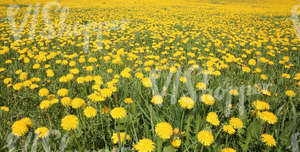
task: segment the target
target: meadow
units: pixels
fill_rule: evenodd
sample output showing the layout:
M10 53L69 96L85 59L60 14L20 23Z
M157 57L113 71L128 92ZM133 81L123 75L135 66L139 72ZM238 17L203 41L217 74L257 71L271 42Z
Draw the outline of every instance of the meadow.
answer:
M295 152L299 150L300 116L300 47L296 23L300 19L296 9L300 2L292 0L281 1L277 0L165 0L135 0L131 1L77 0L54 1L40 0L0 1L0 151L91 151L186 152L194 151L207 152ZM293 7L297 14L293 14Z

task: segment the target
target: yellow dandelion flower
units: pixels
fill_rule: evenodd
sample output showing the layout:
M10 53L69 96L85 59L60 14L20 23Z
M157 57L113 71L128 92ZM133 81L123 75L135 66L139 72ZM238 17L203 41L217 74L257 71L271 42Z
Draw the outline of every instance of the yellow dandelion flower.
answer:
M178 138L174 139L171 141L172 146L175 148L179 148L180 146L182 141Z
M0 108L2 111L9 112L9 108L5 106L1 106Z
M275 116L272 112L266 111L262 112L258 112L258 117L263 120L269 123L270 124L274 124L278 121L277 120L276 114Z
M218 118L218 116L215 112L212 112L208 113L208 114L206 118L206 121L210 123L212 125L217 126L221 123L220 122Z
M201 101L208 105L213 105L215 102L214 97L212 95L208 94L205 94L201 96Z
M184 83L188 80L184 77L180 77L180 81L183 83Z
M207 85L203 82L199 82L196 84L196 88L200 89L201 90L206 90L207 89Z
M257 110L269 110L270 109L270 105L267 103L263 101L257 100L252 103L252 104L255 108Z
M126 109L125 109L122 107L117 107L113 109L112 109L110 113L110 115L111 115L113 119L120 119L126 117L127 114Z
M46 88L43 88L39 90L39 96L48 96L49 92L50 91Z
M84 114L87 118L92 118L96 116L97 112L98 111L94 108L90 106L89 105L86 109L85 107Z
M125 98L124 101L125 103L129 104L133 103L133 100L130 98Z
M225 132L231 135L235 133L235 130L232 125L223 125L223 128L222 128L224 132Z
M155 128L155 131L158 136L163 139L169 139L172 135L173 133L173 129L171 125L167 122L161 122L157 124Z
M74 115L68 115L64 117L61 122L61 126L63 129L68 131L76 129L79 123L79 122L78 118Z
M69 97L63 97L61 100L62 105L66 107L69 106L71 106L71 101L73 100Z
M57 91L57 93L58 95L63 97L64 96L68 95L68 89L64 88L60 89Z
M249 65L252 66L256 65L256 60L252 59L251 58L248 62Z
M43 109L41 110L46 109L47 109L51 106L51 102L48 100L44 100L40 103L39 107L40 105L40 109Z
M207 130L203 130L199 132L197 136L198 137L198 141L203 145L206 146L210 146L214 141L214 137L212 133L210 133L212 132Z
M16 136L22 136L28 132L29 130L27 126L21 121L16 121L12 126L12 133Z
M288 90L284 93L288 96L291 97L295 97L296 95L294 91L292 90Z
M85 101L83 99L79 98L74 98L71 102L71 104L72 108L77 109L82 107L85 106Z
M54 75L54 74L53 70L49 69L45 71L47 72L46 73L47 77L53 77Z
M192 98L188 97L182 97L179 99L179 103L182 108L187 109L192 109L193 108L195 103Z
M144 87L148 88L152 87L152 83L150 78L147 77L142 79L142 83Z
M240 95L239 94L239 93L236 89L232 89L231 91L230 89L230 94L236 96Z
M238 129L244 128L243 127L243 122L238 118L231 118L229 122L231 126L232 124L233 128Z
M263 134L261 135L261 139L267 146L271 147L276 146L276 142L273 136L268 134Z
M225 148L224 148L220 151L223 152L235 152L237 151L232 148L227 147Z
M152 140L145 138L144 138L140 140L139 141L138 143L134 145L134 149L138 151L139 152L150 152L154 151L155 147L155 146Z
M153 97L151 101L153 104L162 104L163 100L162 96L158 95L157 95L153 96Z
M139 72L138 71L135 75L135 77L139 79L143 79L144 77L143 73Z
M49 134L49 129L45 127L39 127L41 128L37 128L35 131L35 134L38 134L40 138L44 138L48 136Z

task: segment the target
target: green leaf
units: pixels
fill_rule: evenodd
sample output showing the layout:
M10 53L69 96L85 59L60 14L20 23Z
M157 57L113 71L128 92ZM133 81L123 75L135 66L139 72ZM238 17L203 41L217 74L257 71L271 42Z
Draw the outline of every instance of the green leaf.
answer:
M163 152L176 152L176 149L174 148L170 145L166 147L164 147Z

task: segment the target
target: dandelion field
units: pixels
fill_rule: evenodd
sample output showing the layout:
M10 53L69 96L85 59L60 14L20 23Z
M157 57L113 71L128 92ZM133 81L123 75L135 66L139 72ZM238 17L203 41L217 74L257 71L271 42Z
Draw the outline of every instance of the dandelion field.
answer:
M295 19L291 20L291 10L300 3L292 0L282 2L278 0L271 1L209 0L199 1L187 0L179 1L137 0L131 1L69 0L50 3L46 0L20 1L0 1L0 124L0 151L90 151L187 152L191 151L210 152L296 152L298 148L300 92L300 48ZM49 8L43 7L52 4Z

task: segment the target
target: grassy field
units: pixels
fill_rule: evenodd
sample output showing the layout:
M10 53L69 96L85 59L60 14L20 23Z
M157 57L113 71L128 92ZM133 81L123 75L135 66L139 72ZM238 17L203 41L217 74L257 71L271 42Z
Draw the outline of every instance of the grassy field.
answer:
M141 0L125 1L115 0L111 1L97 0L65 0L50 3L46 0L0 1L0 151L104 151L174 152L188 152L192 151L211 152L295 152L298 146L297 135L299 131L300 88L300 47L295 25L290 16L297 16L291 10L300 3L293 0L282 1L276 0L253 1L231 0Z

